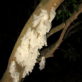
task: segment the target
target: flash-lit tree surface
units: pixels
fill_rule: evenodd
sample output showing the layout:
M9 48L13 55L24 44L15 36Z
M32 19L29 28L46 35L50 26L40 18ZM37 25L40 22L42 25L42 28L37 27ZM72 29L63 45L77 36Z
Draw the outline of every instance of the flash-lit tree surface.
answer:
M29 76L25 78L24 82L34 82L32 81L41 82L64 82L62 81L69 82L76 82L74 81L81 82L82 80L82 61L82 27L82 19L81 15L82 15L81 13L76 20L70 25L70 27L66 33L65 37L63 42L54 54L54 57L52 58L48 58L46 61L46 65L44 70L40 71L38 68L38 64L36 65L34 70L33 71ZM15 5L11 2L5 7L6 21L4 19L4 25L1 27L0 34L0 68L0 78L1 78L3 74L6 69L8 62L8 60L14 45L20 33L23 28L23 27L27 20L32 14L37 5L40 1L38 0L28 0L19 3L15 2L14 1ZM55 19L53 20L52 25L54 27L60 24L70 17L75 10L77 10L78 7L81 2L82 4L82 1L80 0L65 0L62 5L57 9L57 14ZM49 38L48 39L48 44L50 45L57 41L61 32L62 31L60 31L55 34L54 34ZM6 26L5 24L6 22L7 24Z

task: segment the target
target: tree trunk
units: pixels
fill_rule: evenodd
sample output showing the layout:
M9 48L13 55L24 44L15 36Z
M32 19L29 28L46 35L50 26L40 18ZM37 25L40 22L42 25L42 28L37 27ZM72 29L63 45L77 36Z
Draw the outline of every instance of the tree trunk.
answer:
M64 0L42 0L34 12L31 16L30 18L25 25L24 28L21 33L16 43L12 52L9 60L7 69L3 76L3 79L2 77L1 82L20 82L23 77L22 76L24 69L24 67L17 63L17 61L15 57L14 56L17 50L17 49L21 44L21 40L26 33L29 27L30 29L32 27L33 17L36 13L37 16L40 15L41 10L43 9L48 11L48 14L50 14L52 8L55 8L55 11L63 1ZM15 71L19 73L19 80L14 80L9 71L10 70L10 66L13 61L15 62L16 68L15 70L17 70ZM12 69L14 70L13 67ZM43 29L44 29L44 28L43 27Z

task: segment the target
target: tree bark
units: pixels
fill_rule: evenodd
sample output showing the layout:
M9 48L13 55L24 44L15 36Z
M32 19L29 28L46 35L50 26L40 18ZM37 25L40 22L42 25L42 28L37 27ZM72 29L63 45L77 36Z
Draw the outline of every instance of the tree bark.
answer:
M21 39L25 34L29 27L31 27L33 19L33 16L34 14L39 15L40 13L41 8L42 9L46 9L48 12L48 14L53 6L56 10L59 6L63 1L64 0L42 0L34 12L31 16L30 18L25 25L24 28L21 33L15 45L10 57L9 60L8 64L7 69L4 74L1 80L1 82L14 82L9 72L10 63L13 61L17 61L16 60L14 56L15 53L19 45L21 45ZM17 69L19 71L20 75L19 82L20 82L22 78L21 74L22 76L23 68L21 66L16 63Z

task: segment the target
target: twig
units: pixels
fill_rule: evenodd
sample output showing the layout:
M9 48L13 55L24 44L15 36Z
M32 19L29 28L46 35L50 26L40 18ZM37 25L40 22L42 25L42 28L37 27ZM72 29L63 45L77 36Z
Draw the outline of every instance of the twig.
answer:
M79 14L82 13L82 5L81 3L77 11L75 11L69 19L64 23L62 23L65 24L64 28L59 38L56 43L55 43L51 46L48 48L44 49L41 53L41 55L39 59L37 60L40 61L40 58L43 56L45 56L45 58L53 57L53 53L55 53L55 52L61 44L63 40L65 34L71 23L75 20L76 20ZM61 25L62 25L62 24L61 24Z

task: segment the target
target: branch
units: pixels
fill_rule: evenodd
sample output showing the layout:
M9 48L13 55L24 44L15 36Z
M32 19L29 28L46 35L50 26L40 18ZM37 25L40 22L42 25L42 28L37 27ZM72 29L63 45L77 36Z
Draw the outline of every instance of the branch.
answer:
M78 16L81 12L82 14L82 5L81 3L77 11L75 11L72 15L66 22L61 24L60 26L59 24L59 28L61 25L61 29L62 28L64 28L59 38L56 43L55 43L51 46L48 48L44 49L41 53L41 55L38 59L39 62L42 56L45 56L45 58L53 57L53 53L55 53L55 52L61 44L65 35L66 32L72 22L77 19ZM56 32L55 31L51 33L47 36L50 37L48 36L53 35L51 34ZM58 27L58 26L57 25L57 27ZM63 27L63 26L64 26L65 27Z
M69 37L77 31L75 30L73 30L73 29L82 23L82 22L78 21L80 22L77 22L71 26L70 27L67 31L64 37L64 40Z
M47 34L47 38L48 38L57 32L61 30L65 27L65 23L63 23L51 29L49 33Z

